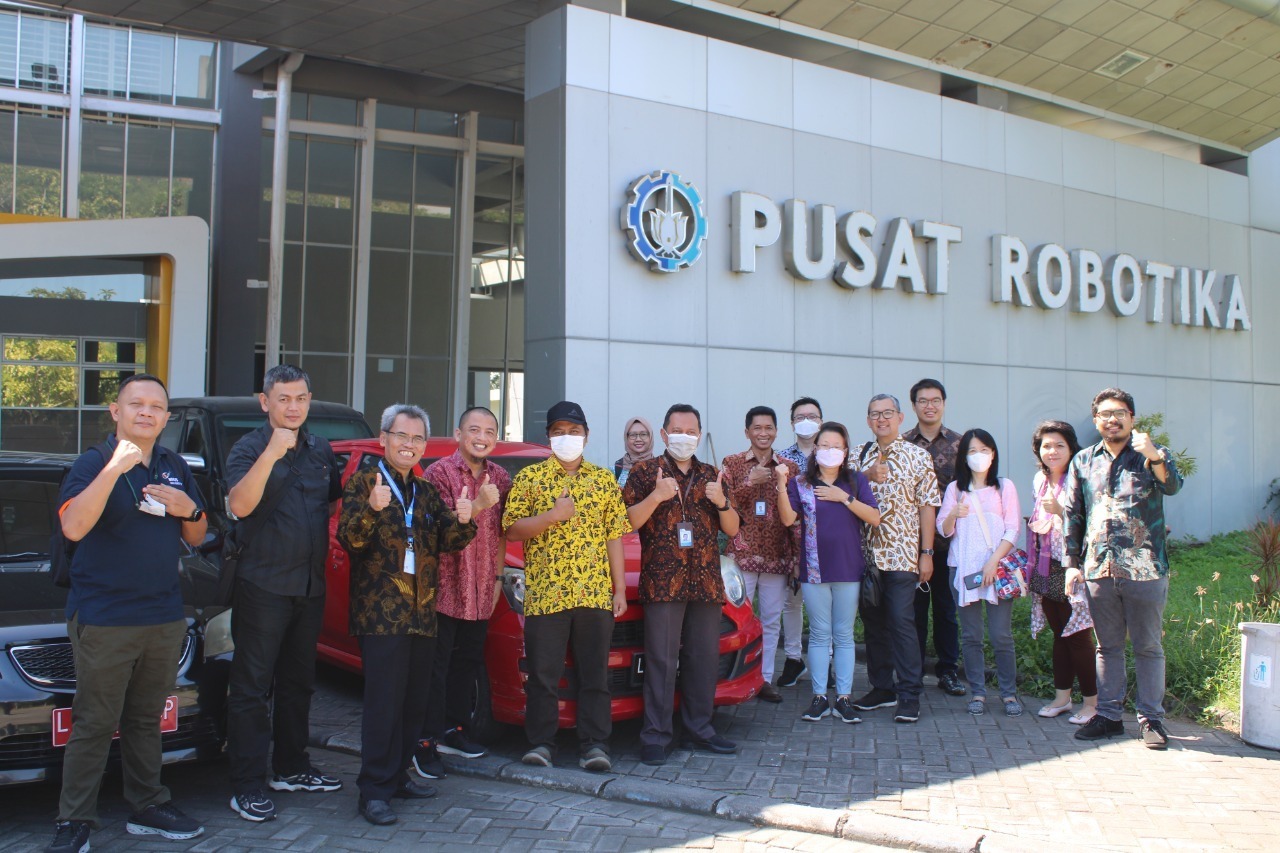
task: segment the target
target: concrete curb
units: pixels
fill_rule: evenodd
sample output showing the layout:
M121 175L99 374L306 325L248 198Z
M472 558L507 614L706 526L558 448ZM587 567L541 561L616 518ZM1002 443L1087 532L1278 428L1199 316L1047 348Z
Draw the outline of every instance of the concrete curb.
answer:
M962 826L941 825L858 810L827 809L628 776L591 773L568 767L543 768L525 765L517 761L493 756L463 761L444 756L443 760L449 772L460 776L489 779L708 816L764 827L795 831L879 846L934 853L1014 853L1037 843L1031 839ZM340 732L314 731L309 745L360 756L359 738ZM1097 849L1071 844L1075 853L1090 853Z

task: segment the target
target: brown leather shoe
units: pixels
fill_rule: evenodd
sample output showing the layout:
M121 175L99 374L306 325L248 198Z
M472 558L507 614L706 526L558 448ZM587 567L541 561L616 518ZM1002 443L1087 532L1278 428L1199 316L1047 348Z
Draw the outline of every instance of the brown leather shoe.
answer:
M776 686L766 681L758 694L757 698L763 701L774 703L781 703L782 697Z

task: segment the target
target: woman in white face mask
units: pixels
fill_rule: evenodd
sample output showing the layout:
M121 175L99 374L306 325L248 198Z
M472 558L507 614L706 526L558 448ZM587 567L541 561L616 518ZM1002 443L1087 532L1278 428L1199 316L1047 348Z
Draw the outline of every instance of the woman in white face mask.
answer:
M962 654L972 697L967 709L974 715L985 713L986 690L984 677L983 618L985 609L988 637L993 648L997 668L998 682L1006 716L1020 716L1024 710L1016 695L1016 664L1011 625L1013 600L999 600L993 586L998 563L1012 550L1021 529L1021 513L1016 489L1011 481L998 477L998 451L993 437L983 429L971 429L962 435L958 449L954 482L948 486L937 516L938 533L953 540L948 553L949 579L955 592L962 637Z
M786 527L801 521L799 574L810 627L808 662L813 691L812 703L801 718L814 722L832 713L827 681L833 645L836 682L835 718L847 723L862 722L850 699L855 661L853 630L864 567L862 548L863 524L878 526L881 514L866 475L848 468L849 442L846 428L839 423L827 422L817 432L814 451L803 474L788 484L786 466L776 466L779 518Z

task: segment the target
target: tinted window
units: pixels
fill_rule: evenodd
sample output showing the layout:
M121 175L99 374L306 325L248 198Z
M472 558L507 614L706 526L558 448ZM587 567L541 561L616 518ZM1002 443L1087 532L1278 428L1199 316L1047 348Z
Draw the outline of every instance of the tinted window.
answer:
M0 483L0 555L10 555L30 552L46 556L55 518L58 487L56 482L21 479L2 479Z

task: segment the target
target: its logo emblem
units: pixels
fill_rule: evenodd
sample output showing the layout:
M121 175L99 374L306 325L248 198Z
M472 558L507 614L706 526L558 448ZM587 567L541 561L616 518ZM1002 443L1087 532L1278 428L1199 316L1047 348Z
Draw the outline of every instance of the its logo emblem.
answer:
M630 188L631 199L622 212L622 228L629 233L629 248L632 254L658 272L674 272L695 263L702 256L707 233L707 224L701 193L690 183L685 181L676 173L662 170L640 178Z

